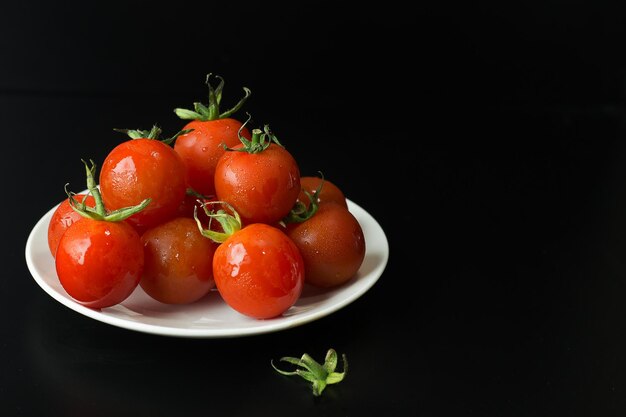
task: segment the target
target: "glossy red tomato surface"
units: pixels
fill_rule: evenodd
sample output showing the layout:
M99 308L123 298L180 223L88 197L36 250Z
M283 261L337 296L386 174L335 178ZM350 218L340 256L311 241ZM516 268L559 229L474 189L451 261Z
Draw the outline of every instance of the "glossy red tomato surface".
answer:
M317 203L320 204L326 202L335 202L347 208L348 208L347 201L343 192L338 186L328 180L313 176L304 176L300 178L301 188L301 192L298 199L308 207L310 203L309 199L303 191L307 191L312 197L321 183L322 185L320 192L317 196Z
M215 194L214 176L217 163L219 159L225 151L221 144L231 148L241 143L238 134L243 122L231 118L210 120L194 120L185 125L184 129L194 129L190 132L179 136L174 145L174 149L182 158L186 167L188 186L203 195L211 195ZM244 126L241 130L241 135L249 140L251 136L249 130Z
M188 217L179 217L157 226L146 231L142 236L145 259L144 272L140 281L140 285L147 294L158 301L168 304L187 304L198 300L207 294L215 285L213 277L213 257L217 244L201 235L195 220Z
M306 282L319 287L332 287L340 285L348 281L355 276L364 260L366 249L366 243L362 229L357 219L343 206L332 202L320 204L316 213L309 219L301 223L291 223L287 225L286 233L299 249L304 261Z
M102 308L112 306L125 300L137 286L143 271L144 259L143 247L140 236L131 225L123 221L117 222L99 221L83 218L71 225L61 237L56 254L55 264L58 277L62 286L72 298L81 304L93 308Z
M172 147L158 140L146 138L129 140L118 145L107 155L102 165L99 178L101 194L105 207L110 211L139 204L146 198L150 198L151 202L145 209L129 217L127 221L137 228L140 233L151 227L171 219L175 217L182 202L185 197L186 189L185 167L182 160Z
M213 261L213 271L217 288L225 302L240 313L258 319L267 319L279 316L295 304L301 294L304 282L304 264L298 248L283 232L269 225L257 223L245 227L232 235L217 248Z
M299 167L292 155L282 146L272 143L263 151L256 153L251 153L236 151L227 151L219 160L216 168L215 177L216 196L218 200L229 202L239 214L244 225L258 223L275 224L288 214L296 202L301 189Z
M56 250L61 237L67 228L72 224L83 217L71 207L68 199L65 199L58 205L51 218L48 228L48 245L53 258L56 254ZM85 204L90 207L95 207L95 202L93 198L90 194L85 200ZM82 202L84 195L80 194L75 196L77 201Z

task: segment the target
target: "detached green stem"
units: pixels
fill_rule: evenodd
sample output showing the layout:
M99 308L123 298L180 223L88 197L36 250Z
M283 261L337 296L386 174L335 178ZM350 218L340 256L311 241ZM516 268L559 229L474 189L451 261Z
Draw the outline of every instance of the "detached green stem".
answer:
M307 381L312 383L313 393L314 396L320 396L327 385L339 383L345 378L348 368L348 362L345 354L342 355L343 365L343 372L335 372L338 363L337 354L334 349L329 349L326 355L324 364L320 364L313 359L310 355L304 353L301 358L289 357L284 357L279 360L301 367L292 371L286 371L278 369L271 361L272 367L279 373L283 375L290 376L296 375L301 377Z

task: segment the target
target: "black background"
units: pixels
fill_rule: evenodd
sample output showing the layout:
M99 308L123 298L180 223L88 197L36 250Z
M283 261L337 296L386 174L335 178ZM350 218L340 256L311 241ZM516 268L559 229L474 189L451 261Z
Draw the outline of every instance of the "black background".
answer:
M407 8L393 1L368 5L321 1L270 3L171 2L159 7L150 1L49 3L29 0L0 7L0 124L3 141L3 266L0 282L0 414L8 416L254 415L351 416L383 414L393 416L623 416L626 411L626 124L626 16L616 2L441 2ZM344 309L317 321L287 331L233 339L179 339L133 332L85 318L51 299L33 280L24 261L25 240L37 220L64 197L64 183L83 189L82 157L101 162L110 148L125 139L112 128L148 128L156 123L171 135L183 126L172 110L206 100L205 75L210 72L225 77L224 104L235 104L247 86L253 93L245 107L258 125L268 123L299 162L303 176L320 171L378 220L389 238L390 260L382 277L370 291ZM351 366L347 380L327 388L322 397L314 399L306 383L274 373L269 360L307 352L320 359L329 347L347 355Z

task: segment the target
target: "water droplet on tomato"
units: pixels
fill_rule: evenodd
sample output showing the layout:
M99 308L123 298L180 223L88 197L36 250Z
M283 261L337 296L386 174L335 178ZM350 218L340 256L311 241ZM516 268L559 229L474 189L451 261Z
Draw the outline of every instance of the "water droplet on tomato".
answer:
M208 151L208 147L205 146L201 148L202 153L203 152L207 152Z

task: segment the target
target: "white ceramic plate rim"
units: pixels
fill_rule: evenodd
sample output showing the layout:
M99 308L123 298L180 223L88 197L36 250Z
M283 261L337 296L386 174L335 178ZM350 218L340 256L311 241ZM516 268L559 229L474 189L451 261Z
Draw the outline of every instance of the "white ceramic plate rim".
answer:
M54 266L54 260L49 251L47 240L47 228L52 215L58 205L53 206L35 225L28 236L25 251L26 263L37 284L51 297L65 306L87 317L115 326L135 331L166 336L200 338L237 337L278 331L302 325L328 315L348 305L366 293L380 278L386 266L389 255L389 247L385 233L377 221L361 207L348 199L348 207L362 226L366 243L366 255L360 270L355 277L345 284L334 289L322 290L306 285L299 300L283 316L267 320L258 320L241 315L228 307L216 291L212 291L209 295L198 302L187 305L166 305L149 298L139 285L128 299L118 305L102 309L92 309L75 302L65 291L58 280Z

